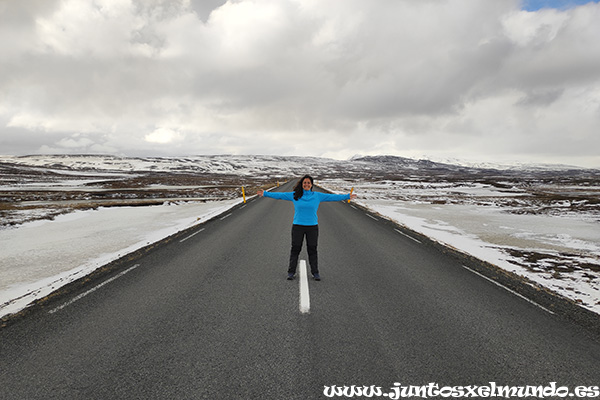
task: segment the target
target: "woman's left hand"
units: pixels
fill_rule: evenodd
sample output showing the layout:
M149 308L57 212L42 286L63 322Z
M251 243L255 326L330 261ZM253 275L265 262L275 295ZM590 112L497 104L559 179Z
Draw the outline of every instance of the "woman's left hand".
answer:
M355 194L350 194L350 200L353 200L357 198L357 195Z

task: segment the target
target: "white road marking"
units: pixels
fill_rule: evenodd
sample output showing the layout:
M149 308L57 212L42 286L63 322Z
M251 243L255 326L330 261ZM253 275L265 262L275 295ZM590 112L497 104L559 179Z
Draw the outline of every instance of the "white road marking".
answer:
M80 294L67 302L49 311L49 314L52 314L70 305L98 289L124 275L139 266L139 264L135 264L135 265L113 277L108 279L89 290L85 292Z
M500 287L521 298L534 305L551 314L555 314L552 311L531 300L515 291L484 275L468 267L463 265L463 269L464 268L473 273L491 282Z
M350 205L350 207L356 210L358 209L355 207L356 206Z
M182 242L183 242L188 239L203 231L206 228L203 228L198 231L192 234L181 240L179 241Z
M404 236L418 243L422 243L420 241L407 234L406 234L401 231L397 229L395 229L395 231Z
M300 295L299 308L301 313L308 313L310 309L309 289L308 284L308 279L306 265L306 260L300 260L299 265L299 271L300 281L299 285L300 289Z
M232 215L232 213L226 215L225 216L220 218L220 220L223 220Z
M366 214L366 215L376 221L378 221L378 219L369 214Z

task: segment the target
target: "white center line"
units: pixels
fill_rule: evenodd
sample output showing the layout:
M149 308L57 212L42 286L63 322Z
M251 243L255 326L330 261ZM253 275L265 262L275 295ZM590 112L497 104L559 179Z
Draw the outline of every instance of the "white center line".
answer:
M80 294L69 301L49 311L49 314L52 314L68 306L77 301L107 284L124 275L139 266L139 264L135 264L135 265L113 277L101 283L89 290L85 292Z
M404 233L397 229L395 229L395 231L404 236L418 243L422 243L420 241L407 234Z
M535 302L507 287L470 268L466 266L463 265L463 269L464 268L473 273L487 280L504 289L521 298L534 305L551 314L555 314L552 311L547 309L539 304Z
M299 267L300 285L299 283L300 291L300 295L299 308L301 313L308 313L310 309L309 289L308 284L308 279L306 267L306 261L301 259L299 263Z
M375 220L376 221L378 221L378 219L369 214L366 214L367 216Z
M203 228L198 231L188 236L181 240L179 241L182 242L183 242L188 239L203 231L206 228Z
M232 215L231 213L226 215L225 216L220 218L220 220L223 220Z

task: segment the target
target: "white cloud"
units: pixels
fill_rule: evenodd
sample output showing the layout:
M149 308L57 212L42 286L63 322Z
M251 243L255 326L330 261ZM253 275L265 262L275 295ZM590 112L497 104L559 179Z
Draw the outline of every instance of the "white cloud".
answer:
M168 128L158 128L151 133L145 136L145 141L152 143L167 144L176 141L180 141L184 138L180 133Z
M598 147L600 67L600 5L594 3L565 10L520 11L520 0L374 1L360 0L261 0L211 1L202 6L188 0L174 1L93 0L89 2L24 0L0 3L0 43L6 50L0 68L0 129L30 131L31 145L18 141L22 152L32 152L39 148L84 151L115 149L121 153L269 153L350 156L357 153L389 152L404 155L442 153L454 157L490 159L518 155L599 165L588 149ZM72 139L74 134L85 134L86 141Z
M555 39L560 29L563 29L569 18L567 13L552 9L546 9L535 12L520 11L508 14L502 21L507 37L520 46L541 46Z

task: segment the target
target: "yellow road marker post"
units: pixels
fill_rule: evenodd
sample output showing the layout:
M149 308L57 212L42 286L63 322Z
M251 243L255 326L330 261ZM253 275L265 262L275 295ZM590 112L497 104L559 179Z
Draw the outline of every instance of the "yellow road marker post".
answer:
M243 202L246 203L245 191L243 185L242 188L242 192L243 198Z
M352 195L354 189L352 186L351 190L350 195ZM347 202L350 203L351 200L349 198Z

